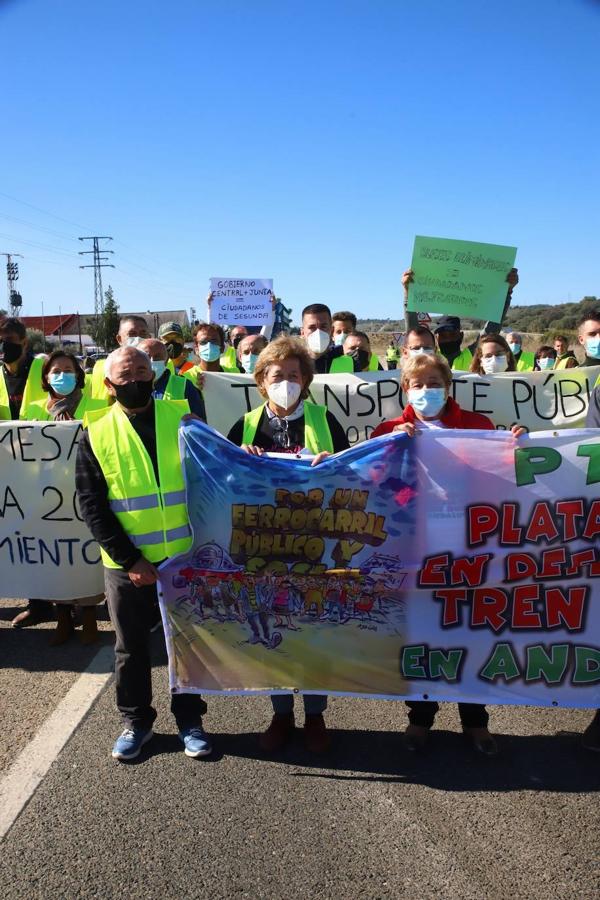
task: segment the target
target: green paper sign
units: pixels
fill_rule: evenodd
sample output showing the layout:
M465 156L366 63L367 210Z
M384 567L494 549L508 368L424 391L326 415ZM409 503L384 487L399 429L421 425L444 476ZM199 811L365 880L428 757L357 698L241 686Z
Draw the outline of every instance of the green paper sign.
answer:
M488 244L431 237L415 236L412 264L414 279L409 286L407 310L417 312L431 312L496 321L501 319L508 288L506 277L514 265L517 248Z

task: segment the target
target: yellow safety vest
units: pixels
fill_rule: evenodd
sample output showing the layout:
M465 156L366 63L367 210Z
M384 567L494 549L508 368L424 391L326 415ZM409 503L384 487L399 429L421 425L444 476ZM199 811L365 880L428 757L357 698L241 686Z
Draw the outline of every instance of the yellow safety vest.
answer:
M107 482L110 507L133 543L148 561L155 563L191 549L192 535L187 511L184 480L179 453L178 438L179 423L186 407L180 402L164 400L154 405L155 425L159 478L157 482L150 456L120 405L116 403L111 407L88 413L87 418L90 443ZM102 563L110 569L119 567L101 547Z
M329 368L329 374L337 374L349 372L354 373L354 361L350 356L342 355L332 359Z
M237 368L237 356L235 348L232 346L227 346L220 358L220 363L223 369L226 370L233 368L235 368L239 371Z
M386 361L399 361L399 352L397 348L388 346L386 353Z
M522 351L516 366L516 371L533 371L535 364L535 354L532 352Z
M457 371L468 371L472 362L473 358L471 351L466 347L454 360L451 365L451 369Z
M29 404L46 397L46 393L42 387L41 380L41 374L45 358L34 357L31 364L25 386L21 406L21 410L26 409ZM0 366L0 420L12 420L10 408L9 396L4 375L4 365ZM21 412L20 419L24 418Z
M567 363L575 358L571 355L567 355L560 358L558 356L555 362L554 369L556 370L563 369L563 370L567 368ZM576 358L575 360L576 366L572 366L569 368L575 368L578 364Z
M195 387L199 390L197 380L198 374L205 374L201 368L200 365L196 365L184 372L182 377L189 379ZM221 367L224 373L231 374L241 374L239 369L235 366L230 367L224 366L221 362Z
M52 416L47 407L48 398L42 400L38 400L29 404L20 418L29 421L48 421L52 420ZM82 420L88 412L106 408L107 404L104 400L94 399L84 394L81 399L75 411L74 420Z
M334 452L332 437L327 420L327 408L304 400L304 432L305 446L311 453L316 454L322 451ZM247 444L253 443L266 403L248 412L244 417L244 423L242 443Z
M91 396L95 399L103 399L107 400L110 396L104 383L105 373L105 359L100 359L95 362L92 372L91 379Z
M375 353L371 353L369 363L367 370L370 371L377 371L379 363L378 357Z
M185 391L186 381L184 376L180 376L170 373L164 393L163 398L165 400L185 400Z

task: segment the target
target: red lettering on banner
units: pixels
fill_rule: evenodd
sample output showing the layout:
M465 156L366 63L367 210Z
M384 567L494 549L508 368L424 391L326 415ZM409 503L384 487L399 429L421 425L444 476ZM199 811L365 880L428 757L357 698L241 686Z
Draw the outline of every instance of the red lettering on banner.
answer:
M558 537L558 530L552 516L549 504L544 501L540 501L535 505L529 525L526 534L526 540L532 542L536 542L543 538L550 542L554 540Z
M586 522L585 528L582 536L586 539L590 540L600 533L600 500L594 500L590 508Z
M566 562L566 549L562 547L555 549L546 551L542 554L541 561L542 562L538 577L541 579L557 577L561 576L562 572L562 568Z
M464 584L470 587L480 586L485 581L485 567L491 558L491 554L482 554L471 559L464 557L453 561L451 568L451 585Z
M488 625L495 631L499 631L505 623L503 615L508 606L508 600L506 594L502 590L494 588L476 588L473 593L471 620L472 627L477 627Z
M437 586L443 586L446 582L446 577L443 571L449 564L449 554L442 554L436 556L430 557L424 560L423 567L419 575L419 579L418 583L420 587Z
M506 581L517 581L526 578L535 578L537 571L537 564L535 558L529 554L525 553L511 553L506 558Z
M577 526L575 520L577 518L583 518L585 512L583 499L571 500L557 501L555 508L556 514L562 516L563 522L563 539L567 541L576 539L577 535Z
M497 510L494 506L487 504L479 504L468 508L468 532L467 545L474 546L483 542L484 538L492 534L497 530L499 523L499 514Z
M513 544L517 546L521 544L522 528L514 526L517 513L517 504L513 503L503 504L502 511L503 513L502 522L501 543L507 545Z
M584 607L588 589L586 586L575 586L568 589L568 599L560 588L551 588L546 591L547 624L548 628L557 627L564 623L569 630L580 630L583 626Z
M512 625L513 628L542 628L542 622L539 613L534 610L534 601L539 601L540 590L540 586L535 585L516 586L513 596Z
M450 627L459 623L459 602L467 600L467 593L465 589L453 588L447 588L447 589L435 591L433 597L437 600L441 600L443 604L442 611L442 618L441 623L442 627Z

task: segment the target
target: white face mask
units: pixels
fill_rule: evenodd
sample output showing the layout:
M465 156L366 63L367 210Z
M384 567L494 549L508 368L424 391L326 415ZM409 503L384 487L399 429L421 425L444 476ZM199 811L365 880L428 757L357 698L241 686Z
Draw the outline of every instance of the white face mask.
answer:
M340 332L334 336L334 345L337 346L343 346L345 340L347 336L348 335L344 332Z
M165 361L161 360L153 360L151 364L154 375L154 380L156 381L160 379L164 373L166 369L166 365Z
M295 382L284 381L273 383L267 386L267 393L270 400L279 407L286 410L290 409L299 400L302 389L301 385Z
M505 354L500 354L490 357L482 357L481 364L483 369L486 374L496 374L506 372L509 364Z
M548 370L553 368L555 364L554 358L550 357L538 358L538 365L540 370Z
M329 333L319 329L317 329L309 334L305 341L312 352L316 354L321 354L325 352L329 346L331 339Z
M420 355L425 355L434 356L434 349L429 347L420 347L418 348L412 348L408 349L408 353L410 357L414 358Z
M143 339L138 336L131 336L126 339L124 345L125 346L133 347L137 347L141 343Z

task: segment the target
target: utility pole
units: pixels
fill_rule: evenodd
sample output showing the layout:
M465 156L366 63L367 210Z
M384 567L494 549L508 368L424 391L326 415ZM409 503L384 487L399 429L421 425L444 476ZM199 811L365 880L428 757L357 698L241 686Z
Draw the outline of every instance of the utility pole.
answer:
M7 259L7 275L8 299L11 317L17 317L21 314L22 300L21 294L16 291L15 284L19 277L18 263L13 262L13 257L23 258L22 254L14 253L2 253Z
M89 237L79 237L80 241L93 241L93 249L88 251L79 251L79 255L93 254L93 264L87 265L80 265L80 269L90 268L94 268L94 314L97 319L104 311L104 297L102 283L101 269L104 267L115 267L108 262L109 257L101 254L113 254L114 251L100 247L99 241L113 240L110 236L91 236Z

